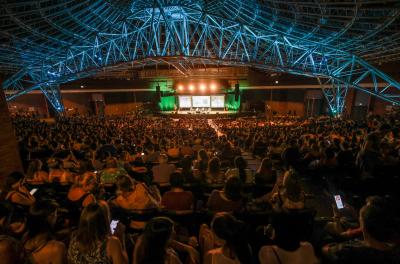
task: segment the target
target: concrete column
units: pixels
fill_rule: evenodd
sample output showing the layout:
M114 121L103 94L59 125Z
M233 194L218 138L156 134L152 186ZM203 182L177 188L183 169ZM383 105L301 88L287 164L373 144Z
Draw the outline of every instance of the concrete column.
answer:
M12 126L8 108L5 98L4 90L0 87L0 183L3 183L8 174L14 171L23 171L19 153L18 146L14 130Z

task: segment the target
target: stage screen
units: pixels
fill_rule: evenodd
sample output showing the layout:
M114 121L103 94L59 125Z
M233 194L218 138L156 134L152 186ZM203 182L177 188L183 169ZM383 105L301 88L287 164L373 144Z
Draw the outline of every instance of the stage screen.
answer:
M211 96L211 107L214 108L224 108L224 95L214 95L216 96Z
M191 96L179 96L179 107L182 108L191 108L192 106L191 100Z
M210 96L192 96L193 107L200 107L204 108L205 107L209 108L210 106Z

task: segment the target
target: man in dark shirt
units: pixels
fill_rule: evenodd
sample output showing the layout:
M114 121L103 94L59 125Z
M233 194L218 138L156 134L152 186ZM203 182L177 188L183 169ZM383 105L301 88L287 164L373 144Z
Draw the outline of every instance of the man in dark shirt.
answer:
M364 240L360 241L350 241L342 243L328 245L323 248L323 252L328 263L382 263L389 264L400 263L400 249L398 245L399 227L399 220L398 209L388 198L372 197L367 200L367 204L360 210L360 226L363 232Z

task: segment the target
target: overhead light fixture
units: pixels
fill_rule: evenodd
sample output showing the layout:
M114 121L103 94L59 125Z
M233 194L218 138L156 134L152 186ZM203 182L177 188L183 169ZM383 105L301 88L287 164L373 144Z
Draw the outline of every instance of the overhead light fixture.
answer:
M217 87L215 83L211 83L210 86L211 91L215 91L217 88Z
M183 85L179 84L181 85L178 85L178 89L179 91L183 91L184 89Z
M206 85L204 84L200 84L199 88L200 88L201 91L205 91L206 89Z
M189 91L194 91L194 87L195 88L193 84L190 84L189 87Z

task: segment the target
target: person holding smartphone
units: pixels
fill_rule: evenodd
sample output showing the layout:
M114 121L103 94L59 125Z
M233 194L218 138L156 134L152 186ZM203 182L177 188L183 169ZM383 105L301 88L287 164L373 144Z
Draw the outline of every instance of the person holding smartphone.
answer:
M105 202L95 202L88 205L83 211L79 223L78 230L72 233L71 240L67 253L68 263L73 264L88 264L92 263L117 264L128 264L128 258L125 247L125 227L120 223L117 224L113 235L111 232L110 224L110 214L108 206Z
M3 190L2 195L4 199L12 203L24 206L30 206L35 203L35 198L30 193L28 189L26 188L25 183L25 175L20 172L12 172L7 178L5 183L5 187Z
M330 263L399 263L400 250L398 245L400 220L399 213L399 205L391 198L374 196L367 198L367 203L361 208L360 213L359 222L363 239L359 240L351 240L340 243L334 243L324 246L322 250L325 262Z

